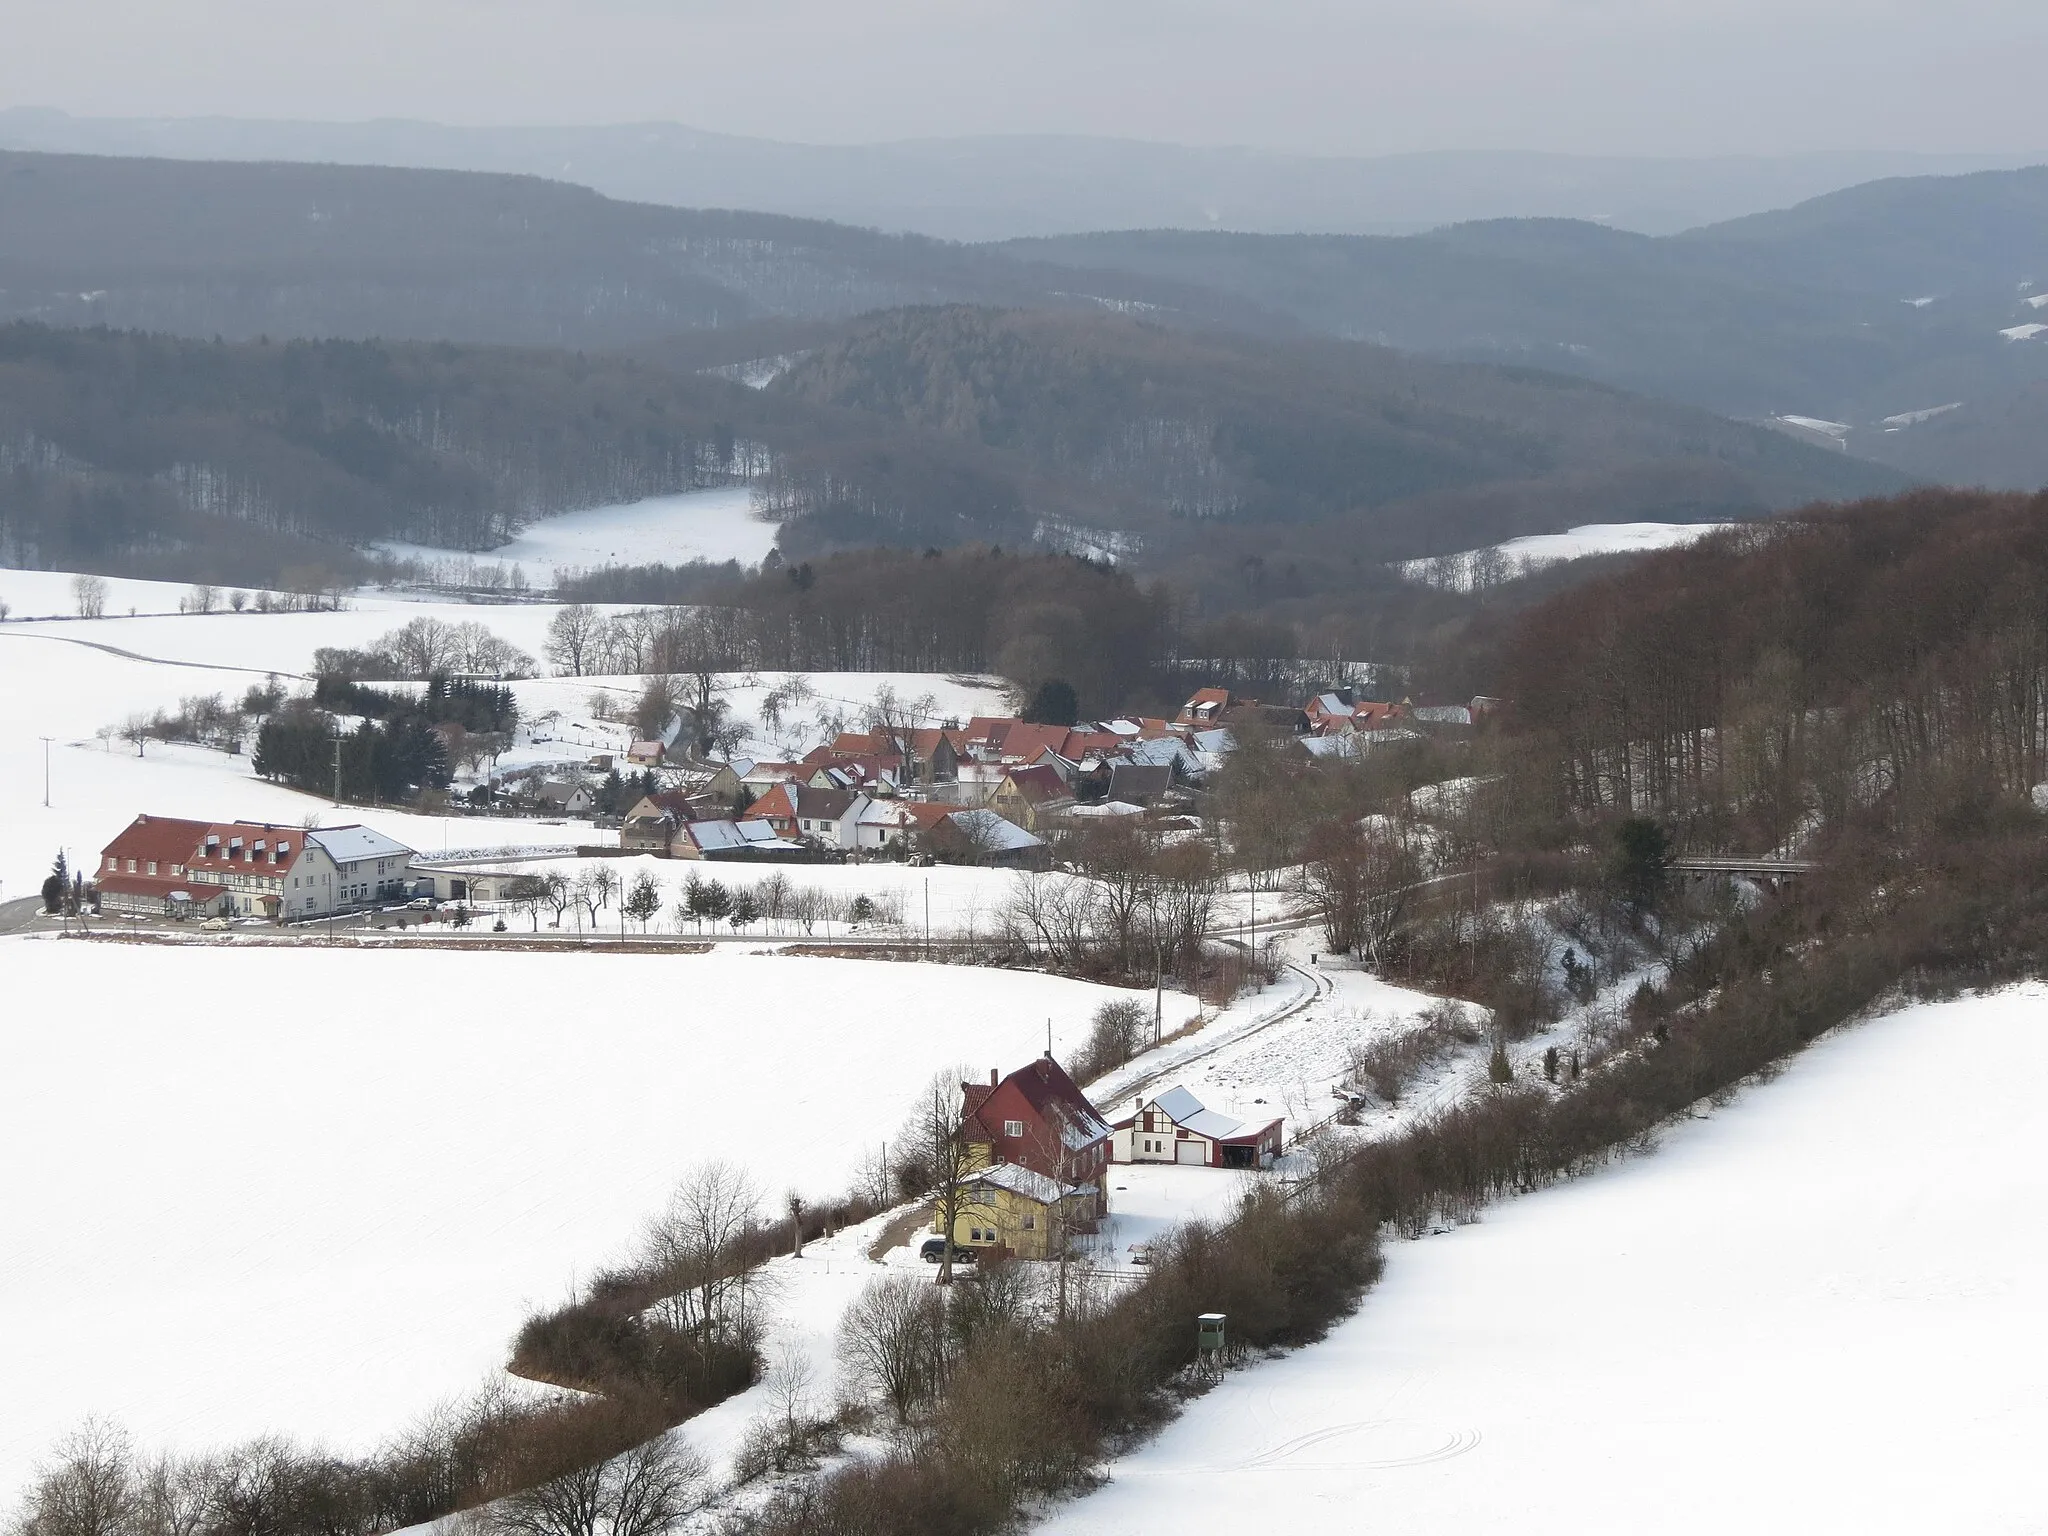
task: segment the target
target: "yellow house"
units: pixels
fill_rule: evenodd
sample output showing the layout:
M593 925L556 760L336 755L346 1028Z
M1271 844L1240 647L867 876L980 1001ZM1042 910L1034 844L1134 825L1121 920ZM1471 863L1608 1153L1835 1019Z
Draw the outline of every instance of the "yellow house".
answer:
M962 1183L953 1236L957 1245L984 1251L998 1247L1017 1259L1038 1260L1056 1257L1066 1238L1077 1232L1095 1230L1094 1211L1098 1191L1091 1186L1062 1187L1057 1181L1018 1164L1005 1163L979 1169Z

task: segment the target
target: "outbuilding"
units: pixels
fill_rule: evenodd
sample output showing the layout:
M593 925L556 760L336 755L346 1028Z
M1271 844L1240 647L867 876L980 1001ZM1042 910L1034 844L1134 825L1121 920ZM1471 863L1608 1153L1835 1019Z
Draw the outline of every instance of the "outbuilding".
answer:
M1118 1163L1171 1163L1180 1165L1251 1169L1267 1167L1282 1152L1284 1117L1245 1120L1205 1106L1189 1089L1178 1085L1154 1099L1140 1103L1132 1115L1112 1124L1111 1158Z

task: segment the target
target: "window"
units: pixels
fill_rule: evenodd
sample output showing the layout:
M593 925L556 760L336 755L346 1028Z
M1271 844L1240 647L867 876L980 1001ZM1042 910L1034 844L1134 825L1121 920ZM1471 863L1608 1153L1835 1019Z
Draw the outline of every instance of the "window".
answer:
M126 866L127 872L132 873L136 872L137 864L135 859L129 858L126 862Z
M117 871L119 862L115 856L106 856L105 866L108 871Z
M1015 1120L1005 1120L1004 1125L1004 1135L1009 1138L1021 1138L1024 1133L1024 1127L1022 1122Z
M1022 1219L1022 1226L1024 1230L1035 1230L1036 1219L1034 1214L1025 1214Z
M147 866L147 873L152 876L157 875L158 871L157 861L148 861Z

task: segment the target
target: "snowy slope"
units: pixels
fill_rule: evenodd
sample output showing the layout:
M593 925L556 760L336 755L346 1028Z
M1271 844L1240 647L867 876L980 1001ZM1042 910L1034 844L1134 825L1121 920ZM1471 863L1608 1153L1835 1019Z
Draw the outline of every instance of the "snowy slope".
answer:
M89 867L98 850L138 812L216 820L265 819L295 826L310 815L327 824L367 820L422 851L481 845L531 846L604 842L586 824L474 818L447 821L389 811L333 810L326 801L256 779L247 760L193 747L151 745L140 759L131 747L94 740L94 731L138 712L174 706L182 695L242 692L264 674L142 661L93 648L96 643L126 647L136 625L187 626L189 652L233 654L203 618L0 626L0 900L31 894L60 847ZM246 616L221 622L245 626L248 660L258 667L305 644L289 623L370 615ZM48 736L49 807L44 806L46 752L41 737Z
M894 1131L929 1073L952 1065L1013 1067L1044 1049L1048 1019L1064 1052L1107 991L1034 974L731 953L705 956L189 949L0 940L0 972L9 1000L0 1031L0 1314L15 1321L0 1408L0 1508L12 1502L34 1458L89 1411L120 1418L147 1443L195 1448L269 1431L361 1448L496 1368L527 1309L565 1298L578 1275L617 1257L684 1169L705 1157L743 1158L771 1201L791 1186L822 1195L844 1187L862 1156Z
M381 545L388 553L427 562L479 562L521 566L534 586L552 586L558 571L653 563L680 564L695 560L757 564L774 547L778 525L753 517L751 490L741 486L651 498L639 502L584 510L547 518L526 528L514 542L480 555L402 544Z
M1231 1376L1146 1449L1114 1466L1109 1487L1059 1511L1042 1527L1061 1536L1107 1536L1141 1528L1206 1533L1350 1529L1369 1509L1373 1529L1535 1533L2040 1531L2039 1446L2048 1418L2038 1379L2043 1318L2048 1311L2048 1179L2037 1152L2048 1129L2039 1086L2048 1079L2048 989L2035 986L1896 1014L1837 1034L1796 1060L1779 1080L1670 1135L1660 1150L1578 1183L1491 1209L1482 1225L1392 1248L1385 1282L1324 1343Z
M1685 545L1730 524L1638 522L1632 523L1580 525L1561 534L1529 535L1487 548L1403 563L1399 568L1407 578L1468 591L1480 558L1498 553L1501 573L1512 578L1552 564L1599 555L1648 552Z

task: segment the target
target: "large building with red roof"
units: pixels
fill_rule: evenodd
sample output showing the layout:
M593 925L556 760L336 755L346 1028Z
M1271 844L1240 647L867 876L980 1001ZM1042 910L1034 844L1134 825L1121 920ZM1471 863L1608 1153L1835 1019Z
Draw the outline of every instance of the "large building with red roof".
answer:
M254 822L208 823L142 815L103 849L95 879L101 911L131 916L243 916L295 922L401 899L407 894L412 851L380 833L359 825L309 830Z

